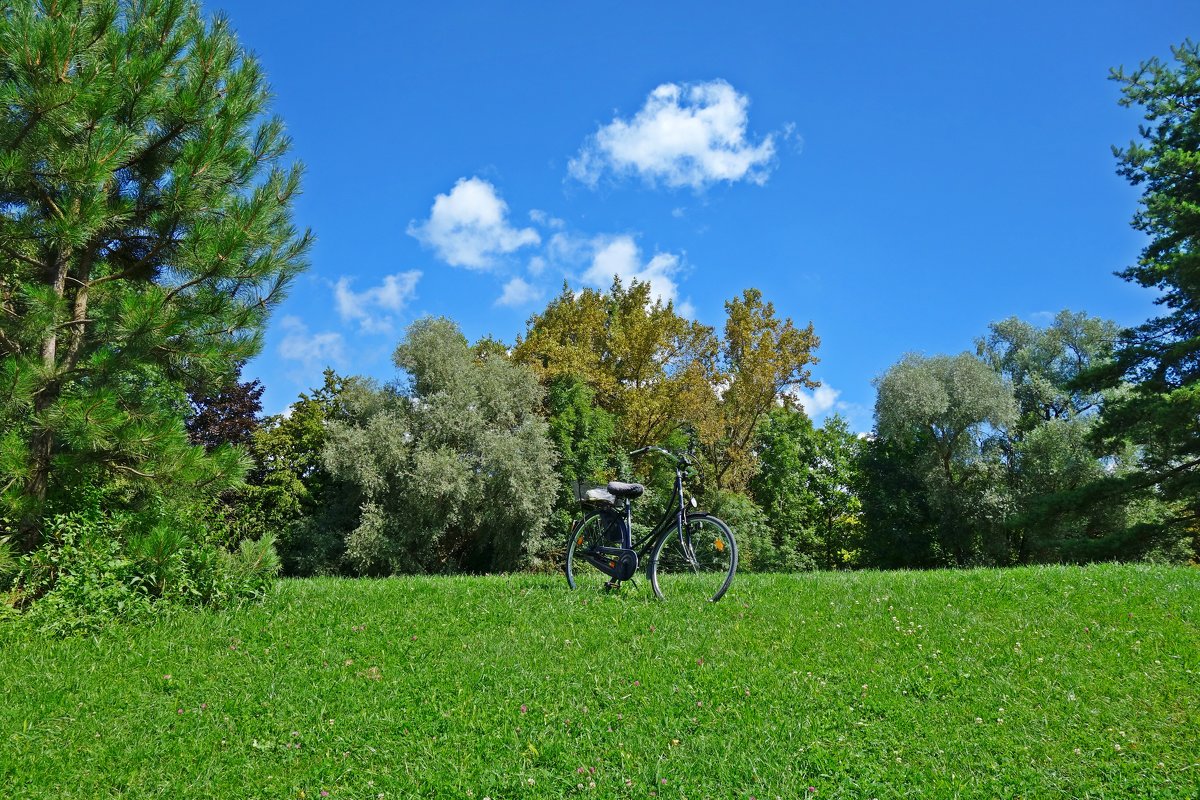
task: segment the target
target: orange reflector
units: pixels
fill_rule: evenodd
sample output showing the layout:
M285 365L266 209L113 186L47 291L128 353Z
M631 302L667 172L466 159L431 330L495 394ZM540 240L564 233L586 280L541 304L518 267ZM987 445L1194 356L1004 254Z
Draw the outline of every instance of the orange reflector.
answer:
M616 562L614 561L610 561L609 564L610 568L615 568Z
M717 551L723 551L725 547L723 540L719 539L714 541L714 545Z
M582 546L584 540L583 536L579 536L577 539L577 544L578 546Z

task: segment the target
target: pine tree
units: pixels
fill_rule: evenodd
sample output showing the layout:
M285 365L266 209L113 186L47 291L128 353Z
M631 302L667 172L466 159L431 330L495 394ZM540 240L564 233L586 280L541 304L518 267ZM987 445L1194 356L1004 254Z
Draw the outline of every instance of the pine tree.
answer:
M299 189L300 168L281 164L290 146L279 118L265 116L270 93L258 63L240 46L224 17L205 20L194 0L19 0L0 4L0 431L0 517L21 521L23 547L36 547L47 502L88 481L125 481L190 492L226 486L245 469L245 458L229 447L208 453L188 442L182 421L188 405L182 386L216 382L257 351L269 311L304 264L311 235L293 227L291 205Z
M1190 41L1173 49L1175 66L1153 58L1131 73L1115 70L1112 77L1124 85L1121 105L1142 107L1147 122L1140 127L1141 140L1114 152L1120 162L1118 173L1145 190L1132 226L1151 237L1137 263L1120 273L1127 280L1161 291L1157 301L1167 312L1124 334L1113 366L1100 374L1101 382L1113 387L1124 379L1136 384L1131 392L1116 395L1106 407L1098 433L1099 443L1110 450L1126 439L1142 447L1144 474L1128 478L1125 483L1155 485L1164 499L1178 503L1179 521L1195 532L1200 521L1200 46Z

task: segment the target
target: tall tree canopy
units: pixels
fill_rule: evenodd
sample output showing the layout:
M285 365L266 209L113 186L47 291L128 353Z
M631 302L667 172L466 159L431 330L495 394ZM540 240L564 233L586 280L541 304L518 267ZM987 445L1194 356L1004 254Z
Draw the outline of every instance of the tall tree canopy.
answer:
M582 379L595 389L597 402L619 420L621 442L631 448L663 442L684 422L701 429L702 439L713 427L719 342L711 328L679 316L671 303L651 299L649 284L633 281L627 288L617 279L607 294L589 288L577 293L567 288L540 314L531 318L526 334L517 344L512 355L517 362L531 366L545 382L564 375Z
M866 476L875 486L865 499L870 529L869 540L878 552L884 552L897 530L920 541L921 551L906 555L906 565L963 565L1006 562L1008 545L1003 523L1008 510L1000 445L1003 430L1014 422L1016 409L1011 389L996 372L966 352L955 356L906 356L877 381L876 436L864 461Z
M720 398L719 437L709 450L717 488L743 490L756 471L753 436L771 410L781 404L790 407L795 405L793 388L816 388L809 366L817 361L812 352L820 344L811 325L799 329L790 318L778 319L773 303L764 302L762 292L756 289L746 289L741 296L725 303L727 316L721 350L721 364L725 377Z
M1115 322L1090 316L1085 313L1064 310L1057 313L1049 326L1041 328L1015 317L989 324L989 336L976 340L977 355L994 370L1008 380L1013 388L1020 418L1017 427L1023 433L1047 421L1071 419L1099 411L1103 399L1102 392L1080 389L1079 376L1110 362L1119 331Z
M1063 309L1044 329L1013 317L990 325L990 335L977 341L977 354L1012 386L1020 415L1015 425L1009 426L1002 441L1006 452L1007 484L1013 495L1014 512L1008 521L1012 560L1018 563L1140 557L1143 553L1129 533L1141 510L1113 492L1095 492L1093 486L1134 473L1129 447L1097 453L1088 440L1102 418L1108 401L1124 389L1099 390L1081 386L1080 376L1109 364L1120 329L1114 322Z
M1160 291L1157 301L1166 311L1124 335L1114 364L1098 376L1110 387L1125 379L1135 384L1134 389L1110 402L1098 431L1099 442L1111 450L1122 438L1142 446L1145 477L1132 476L1132 483L1149 482L1159 487L1165 499L1178 502L1179 520L1194 532L1200 524L1200 44L1189 41L1173 49L1174 64L1155 58L1132 71L1114 70L1112 78L1123 84L1121 105L1141 107L1147 122L1139 127L1140 139L1113 151L1120 162L1118 172L1144 191L1132 225L1151 238L1136 263L1120 273L1125 279Z
M300 168L282 164L290 144L279 119L266 116L269 91L258 63L240 46L223 17L206 22L194 0L20 0L0 6L0 384L0 491L9 516L24 520L26 547L37 546L40 511L48 495L94 476L215 487L245 468L234 451L218 448L210 454L188 444L181 420L187 405L179 386L206 383L255 353L269 311L293 276L304 267L311 236L293 227L291 205L299 187Z
M544 530L557 487L554 470L557 460L546 423L539 415L544 393L532 371L486 348L471 348L455 324L445 319L424 318L413 323L395 352L394 362L407 376L407 384L381 390L362 389L346 397L351 419L329 423L323 460L333 476L351 486L361 500L359 512L346 533L346 559L353 570L362 574L507 570L532 565L566 534Z

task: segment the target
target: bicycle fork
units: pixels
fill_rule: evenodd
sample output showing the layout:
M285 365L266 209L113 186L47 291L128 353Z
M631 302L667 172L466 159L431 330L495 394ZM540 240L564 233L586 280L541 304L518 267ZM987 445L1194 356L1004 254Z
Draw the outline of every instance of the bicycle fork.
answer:
M699 564L692 546L690 533L687 533L685 524L681 520L677 529L677 533L682 551L688 565L694 573L698 574L699 570Z

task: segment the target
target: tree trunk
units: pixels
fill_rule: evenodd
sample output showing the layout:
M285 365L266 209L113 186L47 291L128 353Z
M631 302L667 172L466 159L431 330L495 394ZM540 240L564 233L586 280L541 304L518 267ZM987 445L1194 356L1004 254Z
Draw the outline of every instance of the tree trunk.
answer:
M42 529L42 509L48 491L51 457L53 452L54 440L52 432L43 426L34 431L31 443L31 457L30 472L26 482L25 494L32 502L24 512L19 527L23 549L28 553L41 545ZM34 401L34 425L41 423L41 415L51 407L59 391L57 377L55 377L58 351L58 330L56 325L49 330L41 346L42 363L49 377L47 383L36 393ZM46 270L47 281L52 287L59 298L64 297L70 257L65 253L59 255Z

